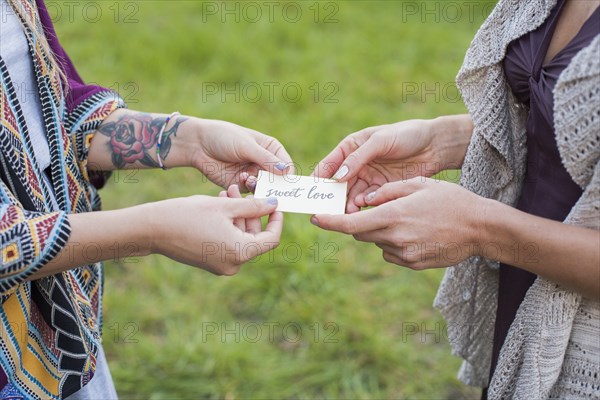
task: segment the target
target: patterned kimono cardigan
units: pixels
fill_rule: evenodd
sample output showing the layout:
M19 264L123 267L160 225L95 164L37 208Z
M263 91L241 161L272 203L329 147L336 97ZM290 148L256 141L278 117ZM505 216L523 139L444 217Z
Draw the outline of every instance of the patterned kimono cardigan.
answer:
M58 208L54 207L46 188L41 182L44 177L33 157L33 149L18 100L5 63L0 57L0 160L0 291L1 307L0 314L0 398L10 395L28 398L63 398L77 391L91 379L95 370L96 357L101 334L102 267L100 263L85 266L31 282L26 280L62 250L71 234L67 214L93 211L99 207L96 189L90 182L86 167L88 149L95 130L106 117L124 104L117 95L100 87L85 85L57 40L50 18L42 0L21 0L27 17L32 25L42 28L55 55L68 79L68 90L63 89L58 71L52 66L32 31L25 30L37 82L51 157L50 178Z

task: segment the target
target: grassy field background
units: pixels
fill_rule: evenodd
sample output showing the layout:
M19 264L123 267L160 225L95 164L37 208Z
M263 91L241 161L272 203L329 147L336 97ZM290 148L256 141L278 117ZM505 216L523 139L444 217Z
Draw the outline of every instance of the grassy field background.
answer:
M441 317L431 306L443 270L415 272L385 263L376 247L354 242L351 238L318 230L303 215L287 215L281 248L246 266L236 278L219 278L158 256L107 264L104 331L104 343L119 394L124 398L175 399L218 398L234 399L369 398L477 398L480 394L455 380L460 361L451 355ZM468 44L494 2L408 1L272 2L110 1L47 1L61 40L85 79L119 90L132 109L183 113L232 121L280 138L304 174L347 134L372 125L465 111L452 84ZM193 169L117 173L103 193L105 208L112 209L179 196L219 193L217 189Z

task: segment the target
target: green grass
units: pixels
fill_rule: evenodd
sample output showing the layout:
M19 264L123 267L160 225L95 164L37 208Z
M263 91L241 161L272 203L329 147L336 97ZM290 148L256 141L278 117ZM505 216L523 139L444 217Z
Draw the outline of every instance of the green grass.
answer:
M478 392L461 385L455 377L460 361L451 355L439 314L431 306L443 270L416 272L384 263L377 248L311 226L306 215L287 215L282 247L245 267L235 278L220 278L157 256L107 264L104 343L118 391L123 398L179 399L214 398L360 398L478 398ZM296 24L285 20L282 9L289 3L277 2L271 23L265 3L259 2L264 15L255 24L243 20L253 18L249 8L237 24L234 16L204 15L207 6L225 7L224 2L165 1L95 2L103 13L96 23L91 9L84 15L82 2L70 12L64 2L52 3L62 11L56 25L59 36L85 79L118 88L135 109L165 112L177 111L198 116L229 120L278 137L305 174L346 134L372 125L465 111L452 84L469 42L483 19L482 8L493 2L480 2L471 21L466 8L457 22L447 5L455 2L348 1L344 2L296 2L304 14ZM171 197L215 193L219 190L192 169L117 173L103 194L105 208L112 209ZM237 84L264 87L263 96L254 103L242 95L238 103L232 94L225 99L202 92L206 85ZM298 101L287 101L280 89L290 82L304 90ZM416 327L437 333L404 334L406 329ZM271 100L264 82L279 83ZM325 16L336 9L336 23L323 23ZM209 333L215 328L233 331L224 336ZM137 22L125 23L125 17L132 11ZM319 22L315 22L314 5L320 9ZM247 3L226 2L231 6L247 7ZM323 101L332 91L335 103ZM314 82L321 89L315 100ZM423 7L416 15L410 5Z

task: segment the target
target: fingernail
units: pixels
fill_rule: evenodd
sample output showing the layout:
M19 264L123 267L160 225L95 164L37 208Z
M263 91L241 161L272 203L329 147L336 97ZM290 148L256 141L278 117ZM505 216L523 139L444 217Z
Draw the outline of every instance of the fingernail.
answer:
M310 220L313 225L318 226L318 220L316 216L312 216L311 219L312 220Z
M341 179L346 176L349 171L349 168L345 165L344 165L334 174L333 179L337 180Z
M281 171L285 170L287 166L286 165L285 163L281 162L280 162L275 165L276 169L279 169L277 170Z
M371 202L374 198L376 196L377 192L371 192L373 193L369 193L365 198L366 203L367 202Z
M278 205L278 199L273 197L269 197L271 198L267 198L267 203L271 205Z
M254 180L248 180L246 184L247 187L251 189L255 188L256 186L256 181Z

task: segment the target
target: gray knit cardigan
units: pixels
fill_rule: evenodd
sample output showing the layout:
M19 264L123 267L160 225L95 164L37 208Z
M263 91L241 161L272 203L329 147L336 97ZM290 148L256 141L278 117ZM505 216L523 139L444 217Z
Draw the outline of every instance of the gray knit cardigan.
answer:
M483 387L489 385L489 399L511 398L528 399L557 398L600 398L600 303L563 288L557 284L539 277L526 294L501 350L497 367L492 379L488 379L497 302L498 282L498 266L496 262L478 257L474 257L447 269L434 303L447 321L449 339L454 353L464 359L458 378L469 384ZM475 127L462 170L461 185L479 195L515 206L521 190L526 167L526 109L515 99L505 78L502 63L508 43L541 26L556 4L556 0L500 0L473 40L457 79L464 101L473 119ZM600 230L600 34L584 49L579 52L561 75L554 90L554 126L562 162L572 178L584 192L563 223Z

